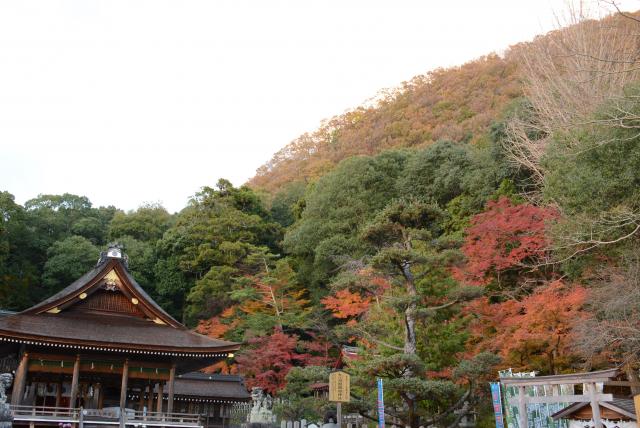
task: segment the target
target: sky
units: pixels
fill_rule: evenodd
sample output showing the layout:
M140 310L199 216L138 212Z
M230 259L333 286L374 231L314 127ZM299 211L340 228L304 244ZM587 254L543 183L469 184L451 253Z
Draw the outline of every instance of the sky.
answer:
M362 104L383 89L393 87L431 69L461 64L484 54L496 52L554 28L554 14L564 9L565 0L485 0L479 1L379 0L204 0L104 0L4 0L0 2L0 191L10 191L20 204L40 194L72 193L89 197L95 206L112 205L129 211L145 203L161 203L172 212L179 211L202 186L213 186L220 177L240 186L255 174L255 170L295 137L318 126L321 120Z

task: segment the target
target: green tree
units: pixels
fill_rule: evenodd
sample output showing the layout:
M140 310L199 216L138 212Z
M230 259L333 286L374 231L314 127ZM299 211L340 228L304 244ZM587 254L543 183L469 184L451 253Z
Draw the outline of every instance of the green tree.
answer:
M363 238L378 249L372 260L373 265L388 272L394 276L399 277L406 294L406 302L404 306L404 324L405 328L404 349L404 354L417 354L416 324L418 313L418 290L416 285L415 270L414 265L424 261L424 256L414 247L417 241L425 242L434 239L443 216L442 211L435 205L413 200L398 200L391 203L375 217L363 232Z
M151 295L155 298L157 295L155 271L155 267L157 262L157 257L155 249L155 241L149 242L141 241L129 236L121 236L117 241L123 248L129 259L129 270L138 283Z
M248 257L247 262L255 267L255 274L240 277L235 280L230 297L233 301L237 303L244 314L242 321L236 328L242 331L245 338L267 334L275 329L282 331L294 331L298 329L303 329L309 326L310 308L306 307L309 302L304 297L306 290L300 287L295 278L295 273L291 267L288 259L278 259L263 248L257 251Z
M297 258L299 276L305 285L315 288L322 288L337 271L337 267L343 262L366 254L366 245L358 239L358 235L364 225L382 208L392 199L397 196L396 181L401 174L410 154L404 151L389 151L374 157L354 157L341 162L335 169L321 178L310 190L305 199L305 208L299 221L289 228L285 236L284 245L287 251Z
M640 220L640 149L638 145L640 138L638 133L640 113L640 86L633 85L626 88L623 97L605 103L589 123L565 133L558 132L553 138L541 162L545 172L542 192L545 202L557 205L564 216L552 232L557 248L556 259L571 261L564 266L574 275L585 268L591 268L588 258L597 256L593 251L614 251L638 236ZM586 256L582 264L578 256Z
M274 195L271 205L270 212L273 219L283 227L287 227L294 223L300 215L300 210L304 203L304 196L306 188L306 184L302 182L294 182L284 187Z
M229 293L236 278L254 273L255 268L248 258L262 247L276 249L281 228L271 220L260 199L247 187L235 188L226 180L220 180L215 188L205 187L191 200L190 205L177 216L175 223L164 235L158 246L163 257L175 258L181 271L190 282L185 309L185 319L190 323L216 315L231 303Z
M21 206L15 203L13 195L3 190L0 194L0 307L15 310L21 310L36 302L40 293L38 285L39 275L38 267L34 261L32 255L35 250L33 246L34 236L32 229L28 226L27 214Z
M139 207L137 210L126 213L119 211L115 213L108 227L108 235L110 240L116 240L124 236L129 236L139 241L148 242L159 240L170 226L171 216L164 207L158 204L149 204Z
M74 281L80 277L94 266L99 256L100 250L87 239L80 236L71 236L60 241L54 243L47 252L47 262L45 263L43 275L43 282L49 294L53 294Z
M286 377L286 387L281 391L279 395L282 399L275 407L276 413L282 418L286 420L295 420L306 419L309 421L321 421L325 413L330 410L333 406L325 397L316 397L312 388L314 384L321 383L327 383L329 379L330 368L318 366L308 366L306 367L293 367L288 373Z
M472 161L468 145L449 141L440 141L424 149L417 152L409 161L398 185L402 195L421 198L427 196L431 198L439 204L444 205L457 196L463 193L463 186L464 178L472 167Z
M184 314L184 308L188 292L193 285L193 281L180 269L178 257L174 255L166 255L160 254L153 268L157 301L166 311L179 320L185 321Z

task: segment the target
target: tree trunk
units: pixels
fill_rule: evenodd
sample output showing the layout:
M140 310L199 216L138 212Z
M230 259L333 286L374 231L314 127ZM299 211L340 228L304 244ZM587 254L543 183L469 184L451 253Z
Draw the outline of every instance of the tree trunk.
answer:
M406 260L402 266L403 275L405 279L405 284L407 295L411 298L411 302L407 305L404 316L405 320L405 331L404 352L407 354L416 354L417 350L417 342L415 328L415 324L417 308L416 298L417 294L413 273L411 272L410 263Z
M415 327L416 322L417 302L416 304L417 291L415 285L415 279L411 269L410 261L404 261L401 267L405 281L405 285L407 294L411 300L404 312L405 330L404 353L414 355L417 353L417 343ZM416 416L416 411L415 395L411 393L407 393L406 403L408 408L408 423L411 428L419 428L419 420ZM416 376L412 369L408 369L404 374L404 378L410 378Z

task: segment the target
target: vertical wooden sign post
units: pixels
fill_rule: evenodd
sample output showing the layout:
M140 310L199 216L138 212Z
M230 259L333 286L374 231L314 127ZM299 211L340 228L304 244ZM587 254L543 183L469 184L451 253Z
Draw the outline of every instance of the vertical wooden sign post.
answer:
M329 402L337 402L337 420L336 422L339 428L342 428L342 412L341 405L344 401L345 403L350 401L350 375L342 371L331 372L329 376Z

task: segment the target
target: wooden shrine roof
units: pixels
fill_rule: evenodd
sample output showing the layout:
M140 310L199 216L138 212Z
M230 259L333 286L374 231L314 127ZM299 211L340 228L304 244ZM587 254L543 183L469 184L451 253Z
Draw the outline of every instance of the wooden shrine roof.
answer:
M101 257L96 266L77 280L57 293L21 313L27 314L35 314L47 311L62 304L72 302L73 298L94 287L111 271L115 271L123 283L123 290L128 289L129 293L137 296L142 303L147 306L167 324L177 326L182 326L179 322L172 317L165 311L149 296L128 271L126 259L119 258Z
M609 369L591 372L554 375L534 377L520 377L516 376L510 377L500 377L500 383L504 385L515 386L553 385L556 384L577 384L593 382L606 382L611 380L619 374L619 370L614 368L615 369Z
M71 313L69 314L18 314L0 318L0 335L44 344L80 344L84 346L104 348L111 350L130 350L141 349L185 353L212 353L238 350L238 344L210 338L193 332L187 329L180 329L165 325L159 325L147 320L135 317L107 314L102 315Z
M603 401L599 402L602 418L614 420L620 419L633 420L637 420L634 403L632 399L617 398L612 401L608 402ZM583 402L579 403L575 403L553 414L552 419L557 420L562 418L567 419L573 419L588 420L593 417L591 407L589 402Z
M175 394L190 397L201 397L223 399L230 399L236 401L250 401L250 395L245 386L242 377L234 375L208 374L197 372L176 376L175 387Z
M126 258L119 256L110 257L103 253L97 265L90 271L64 289L36 305L20 313L0 317L0 341L4 341L95 350L126 351L199 357L216 356L239 349L239 344L211 338L192 332L164 311L142 288L128 272Z

